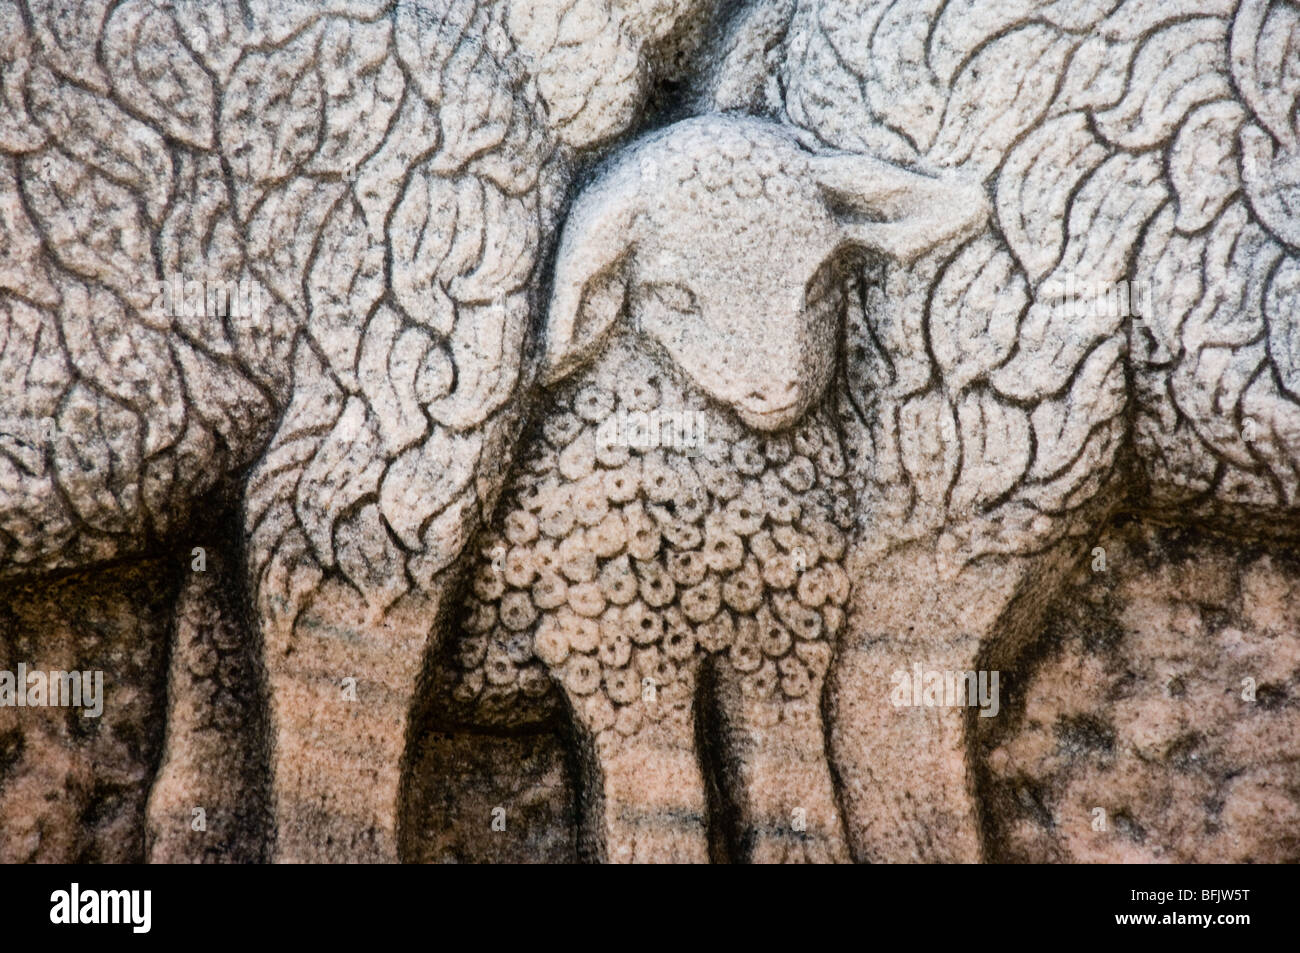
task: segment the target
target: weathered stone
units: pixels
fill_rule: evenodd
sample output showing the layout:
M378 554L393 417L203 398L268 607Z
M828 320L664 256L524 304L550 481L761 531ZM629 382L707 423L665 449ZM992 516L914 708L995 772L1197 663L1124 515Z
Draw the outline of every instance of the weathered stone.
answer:
M244 4L0 3L0 754L0 859L305 860L1297 860L1300 808L1294 725L1300 608L1300 140L1294 4L1273 0L900 4L880 0L252 0ZM102 671L108 691L102 716L13 702L18 671Z

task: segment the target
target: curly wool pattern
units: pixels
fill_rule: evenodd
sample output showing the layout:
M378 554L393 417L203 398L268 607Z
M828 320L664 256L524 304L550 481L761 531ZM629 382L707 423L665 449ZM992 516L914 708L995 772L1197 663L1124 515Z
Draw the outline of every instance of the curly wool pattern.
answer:
M840 436L827 410L819 407L788 433L758 436L634 347L612 346L603 360L557 391L554 403L504 498L501 518L482 546L455 658L460 669L452 694L478 724L516 721L524 711L553 706L557 681L593 731L633 735L647 719L690 717L697 667L706 656L722 656L743 676L746 694L805 701L826 670L850 588L841 564L853 511ZM663 439L652 448L626 433L628 421L654 420L656 413L665 433L684 420L701 420L706 436L694 447Z

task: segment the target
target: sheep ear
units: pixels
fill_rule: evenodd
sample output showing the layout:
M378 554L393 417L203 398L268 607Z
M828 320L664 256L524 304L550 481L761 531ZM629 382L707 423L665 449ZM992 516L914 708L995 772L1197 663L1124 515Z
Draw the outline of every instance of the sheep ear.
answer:
M870 156L848 153L813 157L810 161L815 181L832 198L849 244L875 251L907 264L931 248L954 239L965 239L981 230L989 218L990 206L981 183L952 173L930 175L912 171Z
M587 189L574 203L563 230L555 266L555 278L545 326L545 350L540 373L544 386L561 379L594 354L625 307L628 263L634 248L633 232L640 207L639 181L618 169Z

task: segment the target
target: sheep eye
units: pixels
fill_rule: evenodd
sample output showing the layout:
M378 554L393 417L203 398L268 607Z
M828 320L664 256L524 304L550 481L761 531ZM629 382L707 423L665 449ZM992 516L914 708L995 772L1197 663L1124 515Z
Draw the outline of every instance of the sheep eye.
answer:
M678 284L664 283L656 283L642 286L640 290L646 302L659 305L670 310L684 314L693 314L698 313L698 304L695 295L690 289Z

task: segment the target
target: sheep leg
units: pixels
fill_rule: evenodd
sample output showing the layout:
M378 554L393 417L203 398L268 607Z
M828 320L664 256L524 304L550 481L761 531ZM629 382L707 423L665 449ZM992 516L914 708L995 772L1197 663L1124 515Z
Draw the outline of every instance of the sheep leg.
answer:
M840 639L831 674L830 748L843 777L855 779L840 791L853 837L853 856L860 861L973 863L986 859L975 782L973 727L981 718L971 707L929 707L895 694L895 684L919 665L923 671L1013 671L1018 653L1036 636L1054 594L1087 547L1085 538L1068 539L1035 556L969 565L958 574L947 571L937 551L922 543L894 550L882 561L857 560L850 572L856 584L846 632ZM1090 525L1104 525L1104 511ZM989 706L988 718L1000 710Z
M638 701L623 708L611 726L593 731L600 722L582 714L602 709L609 714L598 695L584 704L576 705L584 740L582 758L587 774L584 796L584 852L599 861L619 863L706 863L709 859L707 828L707 804L704 783L694 744L694 719L691 710L664 711L665 703Z
M203 563L187 566L176 603L167 700L165 753L149 798L147 854L151 863L201 862L211 858L231 862L261 861L265 837L265 731L256 657L235 601L233 555L228 545L203 546Z
M320 364L308 348L298 348L295 370L296 397L264 458L249 477L244 506L248 582L261 634L269 717L270 797L275 829L274 860L318 862L339 861L391 862L399 859L400 816L410 717L426 658L446 630L454 581L454 546L439 547L436 531L426 535L425 552L405 555L394 542L375 501L367 503L317 475L347 456L372 475L385 460L378 448L368 460L353 449L364 414L354 398L343 411ZM407 494L410 506L448 497L446 488L418 485ZM463 505L471 490L462 490L448 513L473 513Z
M789 862L850 862L850 857L827 756L826 742L819 702L829 658L828 652L797 663L809 677L797 673L799 697L793 698L781 687L784 680L788 686L794 671L794 653L777 663L769 662L748 675L736 669L729 658L718 659L717 696L728 777L724 781L729 800L738 815L737 860L760 863Z

